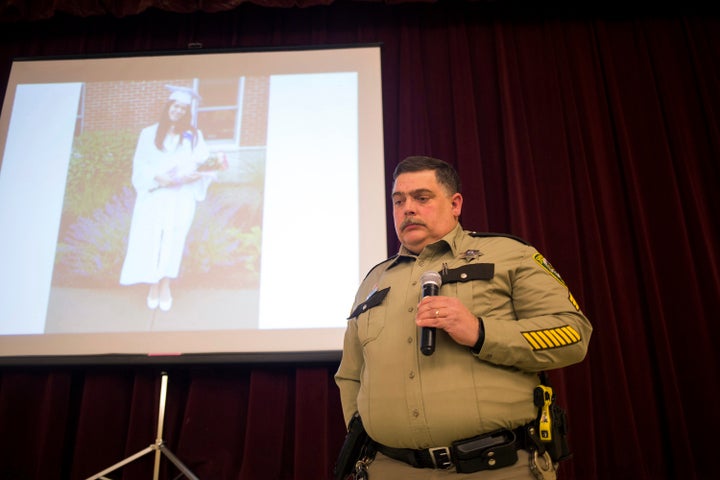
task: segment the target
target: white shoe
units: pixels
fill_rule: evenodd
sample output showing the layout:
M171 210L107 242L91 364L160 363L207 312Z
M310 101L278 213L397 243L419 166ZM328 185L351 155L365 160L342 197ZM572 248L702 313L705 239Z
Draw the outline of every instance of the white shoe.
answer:
M159 309L166 312L170 310L172 306L172 296L165 301L158 301Z
M159 305L159 298L156 297L154 298L148 295L147 300L147 304L148 308L152 310L156 309Z

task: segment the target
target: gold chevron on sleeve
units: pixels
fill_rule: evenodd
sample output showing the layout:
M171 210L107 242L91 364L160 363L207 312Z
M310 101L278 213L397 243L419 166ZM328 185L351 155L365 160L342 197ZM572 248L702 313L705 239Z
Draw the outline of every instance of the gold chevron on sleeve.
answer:
M579 342L581 338L580 334L572 326L566 325L564 326L546 329L522 332L523 337L531 346L533 350L540 350L563 347Z

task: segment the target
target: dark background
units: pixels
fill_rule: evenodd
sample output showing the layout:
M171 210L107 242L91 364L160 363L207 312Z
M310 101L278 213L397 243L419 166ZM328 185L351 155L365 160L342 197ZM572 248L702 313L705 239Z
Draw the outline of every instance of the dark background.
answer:
M550 374L562 404L568 409L573 459L562 466L561 479L708 479L718 474L713 432L720 430L720 359L716 346L720 305L719 217L720 197L720 22L716 8L689 3L460 1L138 1L110 2L88 0L73 2L0 1L0 87L4 89L13 57L184 51L194 42L207 49L382 43L386 192L396 163L409 154L427 154L453 162L463 178L465 202L462 223L466 229L511 233L532 242L562 275L595 328L586 361ZM82 365L65 365L58 359L43 365L6 365L0 368L0 479L78 479L90 476L155 442L160 370L170 372L164 437L170 449L201 479L327 479L345 432L334 380L336 360L234 362L228 358L181 364L107 364L101 358ZM124 468L122 479L150 478L153 459L150 455ZM161 478L177 478L179 472L163 463ZM399 247L388 222L389 252Z

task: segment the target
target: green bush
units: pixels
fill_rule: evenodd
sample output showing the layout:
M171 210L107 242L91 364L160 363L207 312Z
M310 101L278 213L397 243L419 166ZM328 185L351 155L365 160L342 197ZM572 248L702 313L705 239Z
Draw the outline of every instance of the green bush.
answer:
M213 185L205 201L199 203L197 213L187 239L179 280L184 285L190 287L222 288L233 289L259 287L259 276L261 237L261 191L250 192L237 186ZM62 228L57 248L53 284L57 286L103 288L117 286L127 247L127 238L130 226L136 192L126 185L104 205L86 216L80 216Z
M97 209L88 216L81 216L61 230L56 252L55 268L53 274L53 284L58 286L77 287L93 286L98 287L117 286L127 246L127 233L129 229L134 201L134 191L129 187L125 187L119 195L115 195L102 207Z
M91 215L106 204L126 186L131 184L132 162L138 136L137 132L129 131L89 131L81 134L75 140L69 166L64 204L64 214L74 218Z
M180 277L194 284L223 288L259 288L262 209L262 190L236 184L212 184L207 199L198 203L195 219L188 235ZM210 280L215 280L218 284L209 285Z

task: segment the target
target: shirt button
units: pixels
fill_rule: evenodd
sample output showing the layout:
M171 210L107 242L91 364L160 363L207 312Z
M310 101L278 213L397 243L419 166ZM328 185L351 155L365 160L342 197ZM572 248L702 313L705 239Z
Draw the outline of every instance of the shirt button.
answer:
M414 343L413 342L413 338L412 337L408 337L407 339L407 343L410 344Z
M420 414L418 410L416 409L415 408L412 412L412 416L416 418L419 417L419 413Z
M408 307L408 312L412 312L413 311L413 307Z
M410 379L414 379L415 377L415 373L414 371L410 371L409 373L409 377Z

